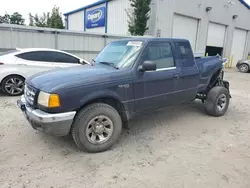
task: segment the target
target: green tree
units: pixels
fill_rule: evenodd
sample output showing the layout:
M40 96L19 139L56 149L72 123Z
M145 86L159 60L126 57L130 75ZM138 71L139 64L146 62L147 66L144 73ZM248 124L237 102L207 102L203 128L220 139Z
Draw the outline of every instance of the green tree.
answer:
M2 16L0 16L0 23L4 23L9 24L10 22L10 15L6 13Z
M10 22L11 24L24 25L25 20L22 15L17 12L14 12L10 17Z
M63 21L62 16L62 15L59 10L59 7L53 7L51 14L51 16L49 13L47 18L49 19L47 21L48 27L53 28L64 29Z
M129 11L127 11L129 19L128 23L129 25L129 33L132 35L144 35L147 30L148 30L147 23L149 19L149 15L150 9L151 0L130 0L132 9L129 13Z
M6 13L4 14L6 15L0 16L0 23L12 24L23 25L24 25L25 20L22 15L17 12L15 12L11 15L10 15Z
M29 26L45 27L46 27L48 26L47 22L47 18L48 19L46 14L44 12L42 16L38 16L38 14L36 14L33 16L30 12L29 14Z
M29 26L35 26L34 16L30 13L28 14L29 16Z
M59 10L59 7L54 6L50 14L48 11L47 13L43 13L42 17L37 14L36 14L33 16L30 12L29 15L29 24L30 26L45 27L51 28L64 29L63 21L62 16L62 15Z

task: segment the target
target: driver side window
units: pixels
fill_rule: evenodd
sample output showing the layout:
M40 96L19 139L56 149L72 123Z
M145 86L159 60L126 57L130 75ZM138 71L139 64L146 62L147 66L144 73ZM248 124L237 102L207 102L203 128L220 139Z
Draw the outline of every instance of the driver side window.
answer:
M143 61L153 61L155 62L157 66L157 70L162 69L168 68L175 67L175 64L171 46L171 44L167 42L155 42L150 44L149 45L143 55Z

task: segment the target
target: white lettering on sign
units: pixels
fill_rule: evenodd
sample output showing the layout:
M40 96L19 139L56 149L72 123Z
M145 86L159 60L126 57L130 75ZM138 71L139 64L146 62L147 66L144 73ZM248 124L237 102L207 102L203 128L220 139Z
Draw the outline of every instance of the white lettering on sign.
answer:
M91 20L91 22L96 22L101 19L102 15L102 11L100 10L98 10L92 13L93 14L88 14L88 18L86 19Z

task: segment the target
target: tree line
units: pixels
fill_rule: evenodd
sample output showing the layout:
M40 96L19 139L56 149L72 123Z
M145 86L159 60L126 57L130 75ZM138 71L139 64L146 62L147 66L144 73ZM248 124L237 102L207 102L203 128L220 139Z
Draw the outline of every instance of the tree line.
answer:
M54 6L51 11L51 12L44 13L41 15L37 15L39 14L32 15L30 12L29 15L29 26L45 27L50 28L64 29L63 19L59 7ZM0 24L3 23L10 24L25 25L25 18L20 13L16 12L14 12L14 13L10 15L11 14L5 13L4 15L0 15Z

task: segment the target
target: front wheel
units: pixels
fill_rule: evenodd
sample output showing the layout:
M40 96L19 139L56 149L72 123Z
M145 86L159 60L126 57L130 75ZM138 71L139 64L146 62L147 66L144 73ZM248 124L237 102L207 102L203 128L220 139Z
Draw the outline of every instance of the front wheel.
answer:
M114 108L109 105L102 103L97 103L90 105L85 108L78 113L72 126L72 136L76 144L80 150L82 150L93 153L97 152L101 152L109 149L118 139L121 133L122 129L122 121L120 116L118 112Z
M217 86L213 88L208 92L207 98L205 102L205 109L207 113L208 114L215 117L223 116L226 112L228 108L230 100L230 95L228 89L224 88L226 87Z

